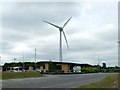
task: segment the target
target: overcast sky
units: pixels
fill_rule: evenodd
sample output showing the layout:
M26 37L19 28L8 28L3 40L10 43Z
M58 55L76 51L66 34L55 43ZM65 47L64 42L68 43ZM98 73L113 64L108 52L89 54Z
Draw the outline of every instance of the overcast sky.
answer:
M68 62L72 62L94 64L99 64L106 63L108 67L109 66L117 66L118 64L118 43L117 45L118 37L118 3L116 2L91 2L93 3L85 2L51 2L5 2L7 3L2 3L2 8L0 11L2 10L2 19L2 25L0 28L0 32L2 36L1 40L2 44L2 52L0 53L3 65L6 62L14 62L13 58L16 58L16 62L23 61L22 57L22 53L23 51L25 61L34 61L34 51L36 47L37 49L37 61L49 60L58 61L59 61L59 30L56 28L50 25L43 22L42 20L45 20L53 23L57 25L62 26L68 18L69 19L72 15L72 19L69 22L64 29L64 30L66 34L70 49L68 52L64 38L62 39L63 41L63 61Z

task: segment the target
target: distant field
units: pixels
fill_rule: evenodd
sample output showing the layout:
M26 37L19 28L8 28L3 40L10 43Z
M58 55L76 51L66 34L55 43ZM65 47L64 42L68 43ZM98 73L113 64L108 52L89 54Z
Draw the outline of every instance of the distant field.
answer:
M42 77L44 75L42 75L38 72L2 72L2 75L1 79L14 79L23 78L27 78L38 77ZM1 72L0 75L1 77Z
M88 85L84 85L78 88L74 88L70 90L81 90L82 88L118 88L118 80L120 80L120 73L119 75L117 74L109 76L108 76L102 80L98 82L89 84ZM107 89L107 90L108 90L109 89Z

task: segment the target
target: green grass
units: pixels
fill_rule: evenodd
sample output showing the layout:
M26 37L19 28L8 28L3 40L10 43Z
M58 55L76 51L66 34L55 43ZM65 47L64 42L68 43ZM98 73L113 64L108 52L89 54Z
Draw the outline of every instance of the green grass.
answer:
M26 78L30 78L35 77L33 78L38 77L42 77L44 75L42 75L38 72L2 72L2 77L0 76L3 80L6 79L13 79ZM0 75L1 75L1 74L0 73Z
M2 79L2 73L0 71L0 79Z
M81 87L70 89L73 90L79 90L84 89L87 88L85 89L90 88L88 89L92 88L90 89L94 88L118 88L118 77L120 81L120 73L119 75L117 74L115 75L107 76L107 77L100 81L95 83L92 83L87 85L79 86ZM109 89L107 89L107 90L108 90Z

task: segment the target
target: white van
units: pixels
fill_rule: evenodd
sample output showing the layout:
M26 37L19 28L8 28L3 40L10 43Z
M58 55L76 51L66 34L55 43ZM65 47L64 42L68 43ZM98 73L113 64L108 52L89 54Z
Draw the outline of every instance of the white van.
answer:
M21 68L19 67L13 67L12 70L8 70L8 72L22 72Z

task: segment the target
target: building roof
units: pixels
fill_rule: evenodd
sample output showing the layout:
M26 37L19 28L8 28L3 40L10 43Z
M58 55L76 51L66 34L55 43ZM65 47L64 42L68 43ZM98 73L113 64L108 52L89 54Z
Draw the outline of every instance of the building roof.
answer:
M78 63L66 62L59 62L51 61L52 63L59 64L70 64L74 65L87 66L93 66L89 64L84 64L86 63L82 64ZM50 63L50 61L41 61L38 63Z
M51 63L60 64L68 64L72 65L85 66L93 66L89 64L82 64L78 63L66 62L62 62L48 61L41 61L36 63L39 67L39 65L44 65L42 64L53 62ZM22 66L23 64L23 62L19 62L17 63L5 63L4 66L16 66L14 65L18 66ZM24 65L27 66L34 66L35 64L35 62L24 62Z

